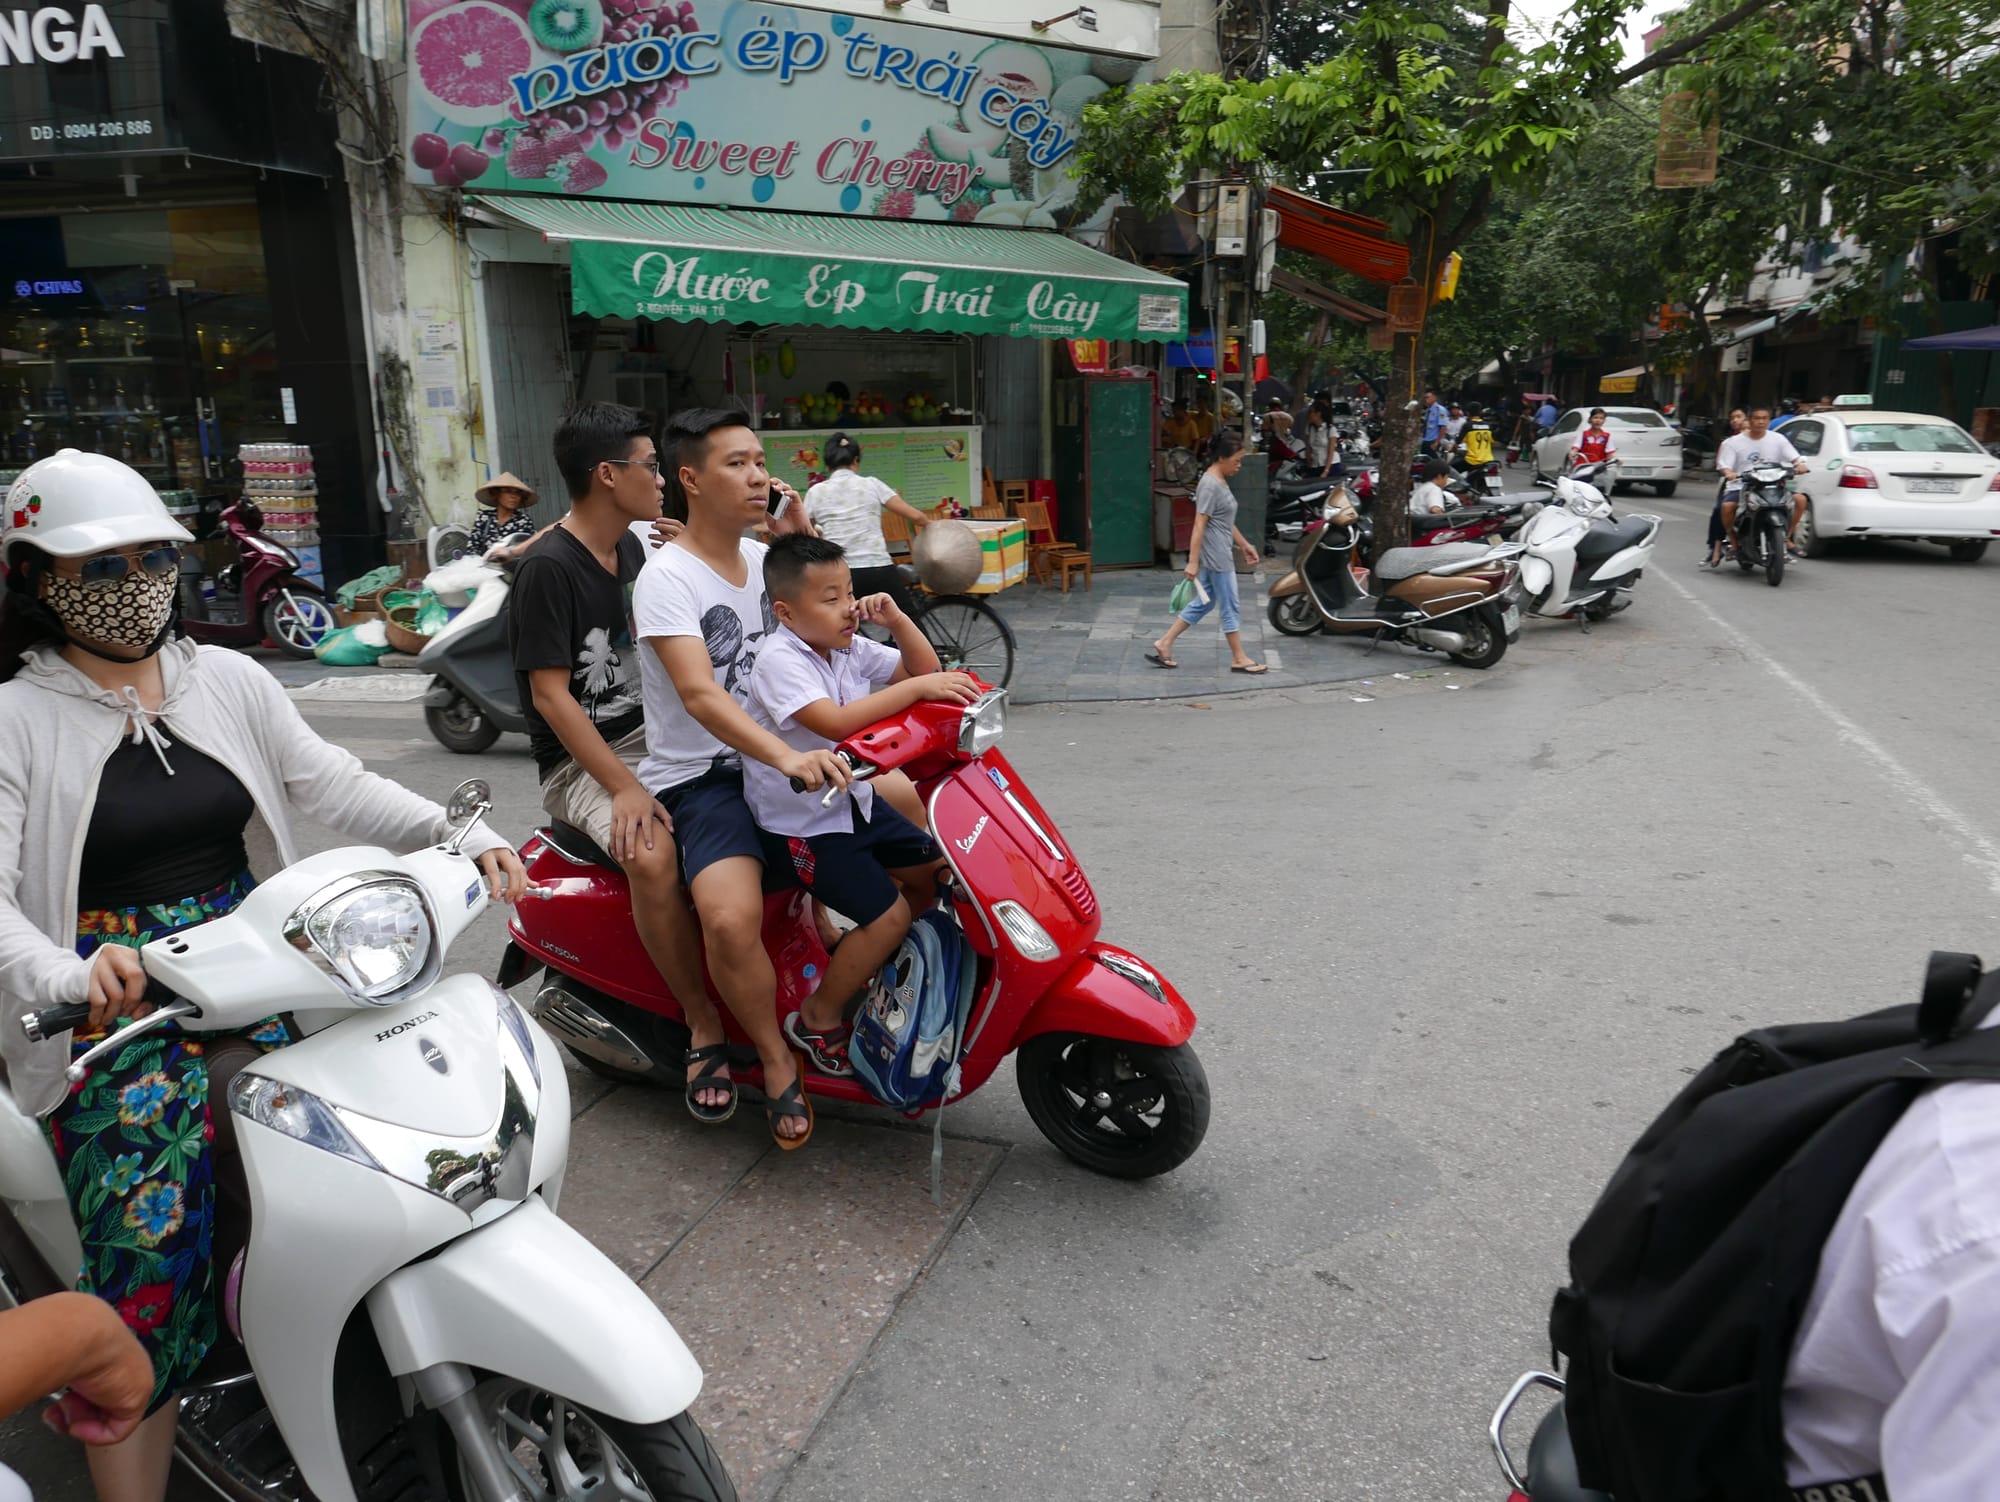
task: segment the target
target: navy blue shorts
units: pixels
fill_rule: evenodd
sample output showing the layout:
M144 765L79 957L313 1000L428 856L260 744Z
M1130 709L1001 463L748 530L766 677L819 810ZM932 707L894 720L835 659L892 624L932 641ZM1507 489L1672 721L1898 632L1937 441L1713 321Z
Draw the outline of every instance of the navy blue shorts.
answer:
M741 856L767 862L762 835L748 810L740 767L725 765L712 768L691 781L655 792L655 799L671 817L683 882L691 884L700 871L725 859Z
M798 837L765 833L767 870L774 876L785 871L827 906L863 927L890 911L900 894L889 871L930 865L940 857L935 842L878 794L873 802L872 818L849 832Z

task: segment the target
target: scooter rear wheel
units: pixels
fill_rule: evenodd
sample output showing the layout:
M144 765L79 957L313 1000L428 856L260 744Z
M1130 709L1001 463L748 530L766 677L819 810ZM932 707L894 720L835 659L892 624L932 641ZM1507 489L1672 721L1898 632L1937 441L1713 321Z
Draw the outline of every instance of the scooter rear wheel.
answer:
M1273 627L1285 635L1306 636L1319 633L1322 628L1322 622L1317 608L1308 594L1303 591L1297 594L1271 599L1268 609L1268 617Z
M301 659L311 659L318 644L336 629L337 623L330 606L318 594L303 586L294 584L289 602L283 594L270 595L263 608L262 623L265 636L289 656Z
M1204 1138L1210 1116L1210 1094L1205 1072L1190 1045L1162 1048L1070 1033L1041 1035L1026 1042L1016 1054L1017 1086L1031 1118L1057 1148L1086 1167L1113 1177L1137 1179L1168 1172L1191 1156Z
M456 694L445 706L425 706L425 722L436 740L448 750L462 754L477 754L490 748L499 738L500 730L466 696Z

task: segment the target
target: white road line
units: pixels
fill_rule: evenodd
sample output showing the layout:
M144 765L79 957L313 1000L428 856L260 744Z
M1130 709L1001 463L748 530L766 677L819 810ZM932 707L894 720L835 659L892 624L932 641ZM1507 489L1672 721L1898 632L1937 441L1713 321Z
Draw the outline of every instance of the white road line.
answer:
M1871 735L1799 676L1777 661L1676 579L1656 568L1650 572L1702 614L1748 658L1791 690L1832 724L1839 738L1868 761L1905 798L1960 845L1963 858L1980 873L1992 893L2000 898L2000 846Z

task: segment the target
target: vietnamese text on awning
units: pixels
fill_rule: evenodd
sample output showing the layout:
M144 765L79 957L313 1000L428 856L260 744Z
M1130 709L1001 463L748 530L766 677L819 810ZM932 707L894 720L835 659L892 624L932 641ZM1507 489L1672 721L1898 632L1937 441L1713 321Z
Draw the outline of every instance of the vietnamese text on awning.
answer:
M1163 341L1185 336L1188 292L1182 283L1099 252L1053 232L966 225L528 197L482 197L476 201L570 246L573 309L594 316L1008 335L1035 338L1090 338Z

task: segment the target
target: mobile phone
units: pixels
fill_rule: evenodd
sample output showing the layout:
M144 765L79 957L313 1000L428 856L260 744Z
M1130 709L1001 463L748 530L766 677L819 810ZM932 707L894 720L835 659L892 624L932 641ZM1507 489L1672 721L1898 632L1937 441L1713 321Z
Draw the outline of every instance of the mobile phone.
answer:
M789 504L790 496L774 486L770 491L767 500L767 515L772 520L777 520L783 516Z

